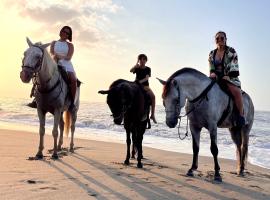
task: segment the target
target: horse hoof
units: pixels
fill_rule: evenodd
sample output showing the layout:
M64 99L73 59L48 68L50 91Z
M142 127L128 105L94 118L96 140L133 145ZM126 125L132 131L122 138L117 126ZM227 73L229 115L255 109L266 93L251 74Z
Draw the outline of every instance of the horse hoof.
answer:
M138 163L137 166L137 168L143 168L143 164L142 163Z
M43 159L43 155L41 154L37 154L36 157L37 160L42 160Z
M194 174L192 170L188 170L187 174L185 175L192 177L194 177Z
M73 148L69 148L71 149L69 150L72 154L73 153L75 152Z
M222 183L220 182L222 182L222 178L219 174L219 176L215 176L214 179L214 181Z
M244 177L245 176L244 171L240 171L239 173L238 171L238 176L240 177Z
M133 155L130 157L133 159L135 159L135 156Z
M124 163L125 165L129 165L130 164L129 160L125 160Z
M55 153L52 155L52 159L58 159L59 157L57 153Z

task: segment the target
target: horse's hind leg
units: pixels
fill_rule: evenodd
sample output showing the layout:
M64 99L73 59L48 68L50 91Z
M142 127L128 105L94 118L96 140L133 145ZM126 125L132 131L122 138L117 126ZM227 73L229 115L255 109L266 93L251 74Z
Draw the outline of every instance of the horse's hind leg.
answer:
M124 162L124 164L129 165L130 164L129 159L130 161L130 147L131 143L130 134L130 130L126 129L126 141L127 147L126 158ZM133 147L134 149L134 145L132 145Z
M248 125L247 125L243 127L241 131L242 141L241 150L240 167L239 175L243 176L244 174L244 172L247 160L248 152L249 135L249 134L251 127Z
M71 137L70 148L70 152L72 152L73 154L74 150L74 137L75 129L75 125L77 118L77 114L72 114L72 118L71 129Z
M233 127L229 129L230 133L231 133L231 137L234 142L236 146L236 150L237 166L237 173L240 174L241 169L240 165L241 167L241 156L242 158L241 147L242 142L241 129L238 127Z
M43 158L43 154L42 152L44 148L44 142L45 126L45 113L44 113L39 109L37 109L40 125L39 128L40 140L38 152L37 151L36 157L37 159L41 159Z
M60 135L58 143L58 151L60 151L62 147L63 142L63 138L64 124L63 117L61 113L60 124L59 123L60 131Z
M216 181L220 181L221 183L222 179L219 172L220 171L220 167L218 161L218 155L217 138L217 128L213 128L210 132L211 143L211 147L210 147L212 155L213 155L214 161L214 165L215 171L214 180Z
M191 168L188 170L187 175L188 176L194 176L193 171L196 170L197 170L198 166L198 156L199 152L200 136L201 128L197 128L191 125L190 126L190 127L192 135L193 152L193 160Z

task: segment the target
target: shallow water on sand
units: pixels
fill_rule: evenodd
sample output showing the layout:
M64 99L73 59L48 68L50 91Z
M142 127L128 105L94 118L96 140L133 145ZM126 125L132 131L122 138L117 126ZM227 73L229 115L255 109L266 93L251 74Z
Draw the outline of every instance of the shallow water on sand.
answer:
M81 102L76 128L76 136L81 138L105 141L125 143L125 132L123 126L118 126L113 123L108 106L104 103L95 103ZM177 128L171 129L166 126L165 121L165 114L163 106L158 105L156 113L158 124L152 124L152 129L146 131L144 138L143 145L155 148L172 151L192 154L191 136L190 135L184 140L179 140ZM28 108L25 104L31 100L29 99L0 98L0 128L6 128L22 130L38 131L38 118L35 109ZM270 112L264 111L256 111L253 127L250 134L249 149L249 156L248 158L251 163L257 165L270 169ZM231 139L230 134L226 129L218 129L218 137L219 157L231 159L235 159L235 146ZM207 130L203 129L201 136L200 155L212 156L209 148L210 146L210 139ZM50 133L53 120L52 116L48 114L46 119L47 129L46 133ZM185 131L185 121L183 118L180 130L183 135Z

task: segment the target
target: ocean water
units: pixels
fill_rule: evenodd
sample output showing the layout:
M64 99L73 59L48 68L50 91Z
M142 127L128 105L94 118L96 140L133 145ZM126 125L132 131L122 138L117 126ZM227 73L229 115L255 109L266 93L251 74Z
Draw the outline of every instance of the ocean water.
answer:
M125 132L124 128L113 123L110 111L106 103L97 103L81 102L76 128L75 137L80 138L122 143L125 143ZM165 121L165 117L164 106L158 105L156 109L156 115L158 124L152 124L152 128L146 131L144 137L143 146L151 147L164 150L192 154L192 142L190 132L188 137L184 140L179 140L177 128L171 129L166 126ZM38 133L38 127L39 123L36 111L24 105L32 100L28 99L0 98L0 128L8 128L13 127L13 129L34 131ZM249 147L249 153L248 160L253 164L270 169L270 112L264 111L256 111L253 127L250 134ZM227 129L218 129L218 137L219 157L230 159L236 159L235 153L236 149L234 144ZM200 155L208 156L212 156L210 150L210 136L206 129L203 129L201 134ZM52 115L47 114L46 121L46 134L51 134L52 124L53 120ZM181 125L180 131L184 136L186 119L183 119Z

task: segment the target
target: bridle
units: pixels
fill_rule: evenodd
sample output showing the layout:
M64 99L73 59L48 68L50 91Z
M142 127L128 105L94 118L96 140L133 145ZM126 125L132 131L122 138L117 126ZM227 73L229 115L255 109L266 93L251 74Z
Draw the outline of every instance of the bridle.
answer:
M22 61L22 69L29 72L34 74L35 77L37 73L41 70L43 58L44 58L44 51L41 47L36 45L32 45L32 47L36 47L40 49L42 51L42 55L40 59L38 61L34 68L30 67L31 66L24 65L24 58Z
M195 98L192 100L188 100L191 104L197 103L195 106L183 115L181 115L180 110L180 92L179 86L177 87L178 95L176 106L176 110L177 109L180 111L176 112L179 113L177 118L179 119L178 129L178 133L179 139L184 140L188 135L188 116L187 118L186 128L186 132L184 137L181 137L180 132L181 122L181 118L187 116L191 113L197 108L198 108L205 99L208 101L208 95L207 97L208 92L209 92L216 82L215 80L212 80L210 84ZM170 112L174 112L176 111L170 110L165 110L166 113Z
M61 83L61 89L57 97L53 99L56 100L58 98L63 90L63 84L60 80L61 74L59 73L58 79L55 85L49 89L45 90L40 88L39 86L40 84L37 80L38 74L40 71L41 70L44 57L44 49L37 45L33 45L30 47L35 47L39 48L42 52L42 56L41 57L38 61L34 68L30 67L31 66L24 65L23 61L25 60L23 58L22 63L22 69L29 72L33 74L32 78L31 78L34 85L38 85L37 86L38 91L42 94L47 94L51 92ZM51 80L53 76L51 76L46 82L45 80L45 84L48 84Z

